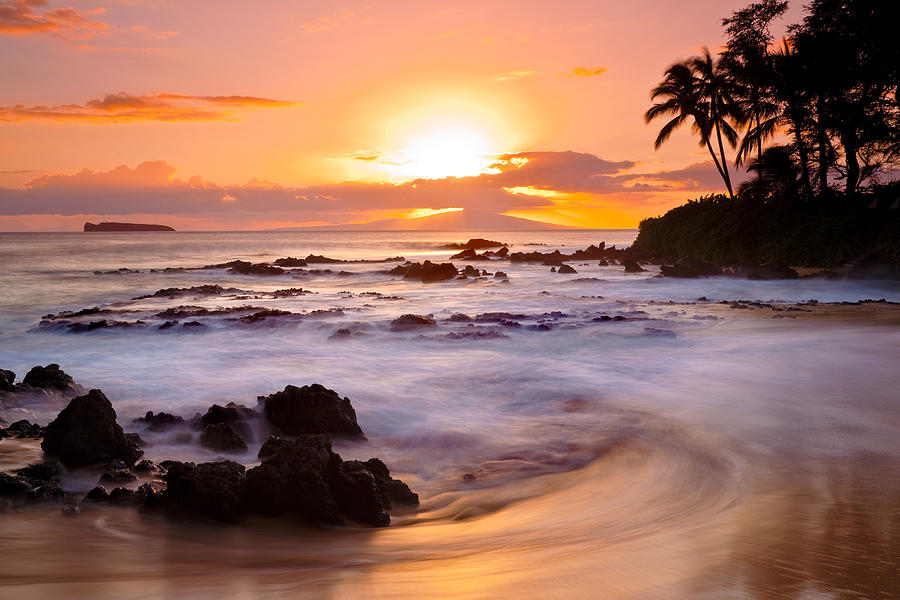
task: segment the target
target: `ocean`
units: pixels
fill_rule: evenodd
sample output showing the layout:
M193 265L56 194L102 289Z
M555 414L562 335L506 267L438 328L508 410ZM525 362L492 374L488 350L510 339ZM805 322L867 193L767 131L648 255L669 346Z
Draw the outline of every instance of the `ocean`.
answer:
M126 432L148 409L190 417L217 402L256 406L256 399L291 385L320 383L351 399L367 440L334 442L344 459L380 457L422 497L419 511L399 511L388 529L324 529L262 518L242 525L173 522L127 508L96 509L73 518L42 508L0 513L0 597L167 598L423 598L889 598L900 588L900 405L900 326L890 304L823 305L869 299L900 302L899 282L813 279L754 281L718 277L690 280L657 277L658 267L634 274L593 261L570 261L578 273L561 275L538 263L452 261L486 270L490 276L425 284L390 275L388 257L446 262L455 251L444 246L481 237L505 242L511 251L574 251L602 241L622 247L634 242L636 230L557 231L49 233L0 233L0 367L24 375L32 366L57 363L86 388L100 388L110 399ZM237 259L258 263L311 254L359 262L319 263L277 276L233 275L225 269L193 269ZM209 461L220 455L195 443L163 434L146 436L145 458ZM0 399L0 419L50 422L66 402L49 395L20 403ZM35 442L0 440L0 469L7 470L41 458ZM391 320L408 313L431 317L435 326L395 332ZM88 491L96 479L76 471L63 478L66 489ZM221 285L221 293L154 294L160 289ZM253 466L261 439L231 459ZM264 308L291 312L255 320L240 318ZM103 311L79 317L58 314L87 308ZM89 327L101 319L121 326Z

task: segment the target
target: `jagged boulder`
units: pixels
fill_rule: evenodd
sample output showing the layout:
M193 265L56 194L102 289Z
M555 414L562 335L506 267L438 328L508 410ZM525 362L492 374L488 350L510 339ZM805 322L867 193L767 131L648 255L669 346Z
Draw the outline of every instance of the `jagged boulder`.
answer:
M243 438L230 426L224 423L208 424L204 431L200 436L200 444L206 447L217 451L228 452L241 452L247 449L247 445Z
M0 391L10 391L14 390L14 384L16 375L13 371L9 370L0 369Z
M189 514L193 513L223 522L235 522L246 514L245 496L246 476L244 467L232 461L219 461L199 464L180 462L173 462L168 465L168 471L164 477L167 487L161 498L162 504L171 512Z
M391 331L406 331L421 328L436 327L437 325L436 321L429 317L413 314L405 314L391 321Z
M558 273L563 274L577 274L577 270L570 266L571 265L563 264L558 268Z
M630 259L626 259L622 261L622 263L625 269L624 269L626 273L637 273L646 271L634 260Z
M348 436L362 436L363 433L357 422L356 413L348 398L342 398L335 392L317 383L307 386L299 387L287 385L284 390L259 399L265 418L272 426L285 435L293 436L305 434L330 434Z
M247 505L250 511L272 516L287 513L309 519L332 524L344 524L344 517L372 526L387 526L391 520L387 512L393 502L418 505L418 497L401 481L391 478L389 470L379 458L366 461L343 461L340 456L332 451L330 437L323 435L305 435L292 440L270 437L260 451L261 465L250 470L247 475Z
M457 268L451 263L443 263L437 264L427 260L422 263L411 263L403 265L399 265L387 272L388 274L395 275L400 275L407 279L414 279L422 281L424 283L430 283L452 279L457 276L458 272Z
M110 402L100 390L94 389L85 394L72 399L69 403L46 428L42 448L46 454L58 457L61 462L70 467L78 467L106 461L121 460L127 465L131 465L143 454L133 436L127 436L116 421L116 413Z
M185 422L184 418L179 416L164 412L155 413L149 410L144 417L140 417L134 420L133 423L145 425L151 431L162 431Z
M36 388L45 389L54 389L62 391L73 389L75 388L75 383L72 377L63 371L58 364L53 363L44 367L40 366L33 367L26 375L23 380L23 384Z

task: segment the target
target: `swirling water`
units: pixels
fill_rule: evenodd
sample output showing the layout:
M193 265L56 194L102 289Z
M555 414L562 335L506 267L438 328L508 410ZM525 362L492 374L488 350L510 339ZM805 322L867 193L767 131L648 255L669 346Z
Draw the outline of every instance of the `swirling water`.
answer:
M396 263L311 264L334 273L289 273L274 278L229 274L223 269L149 272L153 269L319 254L342 259L448 259L443 244L478 237L503 240L514 251L582 248L597 241L628 245L635 231L533 232L353 232L66 234L0 234L0 366L22 375L33 365L57 362L83 386L103 389L125 425L149 409L191 415L214 403L254 401L289 384L321 383L351 398L368 441L335 443L344 458L380 457L422 496L420 510L394 513L389 529L320 530L301 523L258 519L239 526L173 522L127 509L86 509L75 519L44 508L0 515L0 595L14 597L408 598L894 598L900 588L900 406L900 323L891 305L851 306L820 314L718 304L723 300L852 302L866 297L900 301L897 283L808 279L792 281L670 280L587 261L573 262L577 275L550 273L549 267L504 261L464 263L509 276L421 284L383 273ZM296 314L249 323L227 316L196 316L205 327L158 329L158 312L177 306L279 308ZM106 317L145 325L81 332L38 326L43 315L94 306L119 312ZM148 438L147 457L212 460L214 452L161 435ZM51 398L2 407L0 417L50 421L65 402ZM4 439L0 444L2 470L38 459L34 443ZM159 289L205 284L239 289L218 295L143 298ZM438 326L416 331L391 331L390 321L405 312L433 316ZM73 473L64 483L73 491L93 484ZM294 287L315 293L274 298L274 290ZM252 465L258 445L236 459ZM94 274L125 267L136 273ZM459 312L475 320L449 320Z

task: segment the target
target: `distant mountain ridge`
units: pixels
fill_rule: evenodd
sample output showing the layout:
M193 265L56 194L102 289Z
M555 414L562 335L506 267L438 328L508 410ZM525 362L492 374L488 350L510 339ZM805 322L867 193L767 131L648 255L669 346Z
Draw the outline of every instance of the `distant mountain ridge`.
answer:
M490 213L456 211L437 214L428 217L414 218L383 219L364 223L288 228L279 228L278 230L435 230L551 230L576 229L571 227L546 223L522 218Z
M176 231L172 227L164 225L152 224L124 223L112 222L102 222L97 224L86 222L83 229L84 232L125 232L148 231Z

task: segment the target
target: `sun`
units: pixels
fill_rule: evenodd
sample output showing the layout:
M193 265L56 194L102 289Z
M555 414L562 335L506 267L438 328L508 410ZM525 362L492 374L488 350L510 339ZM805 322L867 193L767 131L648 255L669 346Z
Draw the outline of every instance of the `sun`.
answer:
M461 126L447 126L435 128L412 137L399 152L394 164L386 165L386 170L397 176L430 179L450 177L461 177L477 175L485 171L495 160L491 154L490 145L485 136L474 129Z

